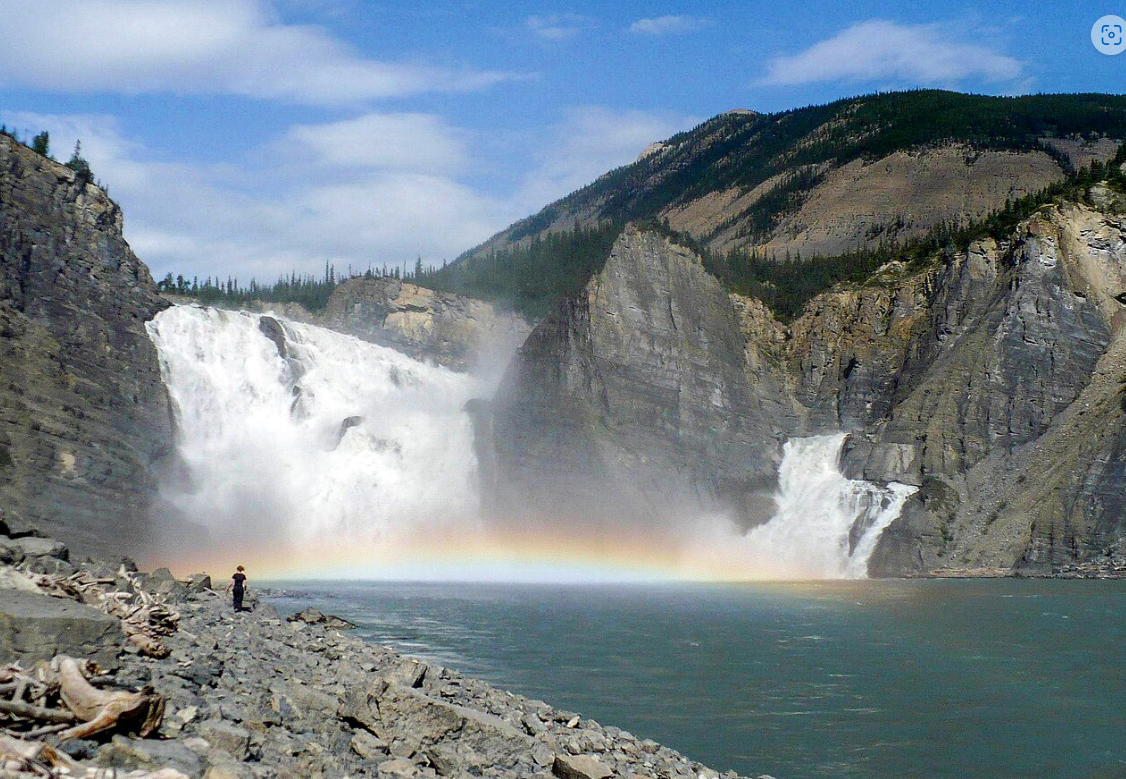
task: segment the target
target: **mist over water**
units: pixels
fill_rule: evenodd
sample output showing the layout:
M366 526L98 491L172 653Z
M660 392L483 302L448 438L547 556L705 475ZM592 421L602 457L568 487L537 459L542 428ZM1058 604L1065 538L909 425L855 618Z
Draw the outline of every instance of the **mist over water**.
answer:
M546 532L482 515L471 418L463 409L469 399L491 396L496 381L419 362L393 350L332 331L275 318L282 332L262 327L263 315L187 306L170 307L148 324L177 415L180 451L188 472L166 484L166 499L205 532L169 541L168 562L209 569L243 560L272 575L371 578L561 579L670 578L862 578L880 532L898 515L912 488L893 484L886 487L842 477L836 465L844 434L792 440L785 445L775 517L744 535L728 517L703 511L670 527L616 527L613 536L592 537L562 518Z

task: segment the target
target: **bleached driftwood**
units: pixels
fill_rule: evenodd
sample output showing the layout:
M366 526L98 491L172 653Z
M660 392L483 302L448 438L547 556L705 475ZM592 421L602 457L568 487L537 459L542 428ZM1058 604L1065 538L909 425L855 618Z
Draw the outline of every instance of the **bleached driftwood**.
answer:
M165 705L165 698L147 687L138 692L99 689L91 685L85 674L94 672L94 664L60 655L49 664L39 663L33 676L16 666L0 667L0 686L12 692L9 698L0 698L0 719L6 720L9 731L19 731L21 736L32 738L55 733L60 740L86 737L111 729L118 729L145 737L154 732L162 721Z
M157 595L145 591L136 575L123 569L117 574L132 584L133 592L107 589L117 580L97 577L83 570L68 576L37 573L26 571L10 574L21 579L18 583L22 589L32 588L53 596L75 600L97 608L119 619L128 642L136 647L143 655L160 659L170 654L160 639L177 631L180 615Z
M62 731L59 735L59 739L85 738L112 728L120 728L134 732L141 737L146 737L159 728L165 709L165 699L149 686L137 692L99 690L88 683L78 660L60 655L51 665L57 667L60 699L81 723Z

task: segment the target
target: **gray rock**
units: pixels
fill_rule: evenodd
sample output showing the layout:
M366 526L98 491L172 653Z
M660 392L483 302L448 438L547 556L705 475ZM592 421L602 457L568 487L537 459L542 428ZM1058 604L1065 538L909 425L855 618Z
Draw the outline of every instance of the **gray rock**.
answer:
M209 720L199 724L198 731L201 737L206 740L211 747L222 751L239 760L243 760L248 756L250 744L250 733L244 728L219 720Z
M519 315L501 313L487 302L454 294L437 292L392 278L358 278L348 280L337 286L316 323L372 342L391 347L419 359L430 359L444 366L460 370L467 370L502 355L506 357L526 336L530 328Z
M110 742L99 749L97 755L97 763L105 767L125 770L174 768L195 779L203 776L205 763L201 757L179 741L139 740L117 735Z
M252 779L255 775L253 769L245 763L241 763L228 760L221 760L210 765L204 775L202 779Z
M309 607L302 611L287 617L287 621L292 622L302 622L308 624L320 624L324 622L326 618L324 614L315 608Z
M107 668L116 666L116 657L122 646L122 634L120 624L117 620L92 607L69 600L15 590L0 590L0 663L19 662L27 667L41 660L49 660L59 654L92 659Z
M529 514L555 518L560 505L579 518L615 517L615 522L675 522L703 507L730 511L748 526L766 520L773 509L772 493L784 435L800 426L802 412L788 385L775 343L750 344L743 329L782 330L762 307L737 303L695 254L657 234L628 227L615 244L608 261L582 292L534 329L510 365L492 408L491 428L478 426L478 436L491 436L496 473L485 475L490 498L501 512L525 521Z
M552 768L553 773L561 779L605 779L613 775L613 771L596 758L588 755L558 755L555 759Z
M350 749L365 760L372 761L386 759L389 754L388 745L381 739L367 731L359 731L350 741Z
M65 560L69 560L69 550L65 544L53 538L25 537L11 539L5 542L20 549L26 557L32 558L49 557Z
M408 688L416 688L421 687L427 672L427 665L413 658L404 658L390 669L382 674L383 678L389 683Z
M0 139L0 333L0 498L9 535L25 535L20 521L67 543L77 551L109 554L145 550L150 540L160 474L177 464L171 406L160 373L156 350L145 329L145 323L165 307L148 270L122 237L122 209L99 188L75 177L73 172L2 135Z
M212 580L209 575L200 573L190 575L187 584L188 591L192 593L200 593L213 588Z
M0 564L14 566L20 564L26 558L22 548L17 545L10 543L11 539L5 538L0 538Z
M381 762L377 770L377 776L386 779L410 779L419 775L419 769L414 763L407 759L403 758L396 758Z

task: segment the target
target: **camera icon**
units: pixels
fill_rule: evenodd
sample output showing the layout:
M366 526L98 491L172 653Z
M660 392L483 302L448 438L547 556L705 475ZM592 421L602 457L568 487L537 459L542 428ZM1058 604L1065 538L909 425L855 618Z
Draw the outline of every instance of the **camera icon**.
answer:
M1124 44L1124 32L1126 32L1126 21L1117 15L1107 15L1096 21L1091 31L1091 40L1096 49L1104 54L1113 56L1122 53L1126 48Z

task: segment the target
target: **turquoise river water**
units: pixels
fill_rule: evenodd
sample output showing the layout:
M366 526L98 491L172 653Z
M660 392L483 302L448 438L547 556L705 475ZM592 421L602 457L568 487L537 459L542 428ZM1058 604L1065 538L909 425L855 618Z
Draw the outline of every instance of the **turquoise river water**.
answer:
M1126 582L1094 581L967 580L723 585L574 586L425 583L274 583L290 592L273 603L288 613L312 605L360 624L361 636L659 741L717 769L789 779L840 777L874 779L997 777L1099 779L1126 775Z

